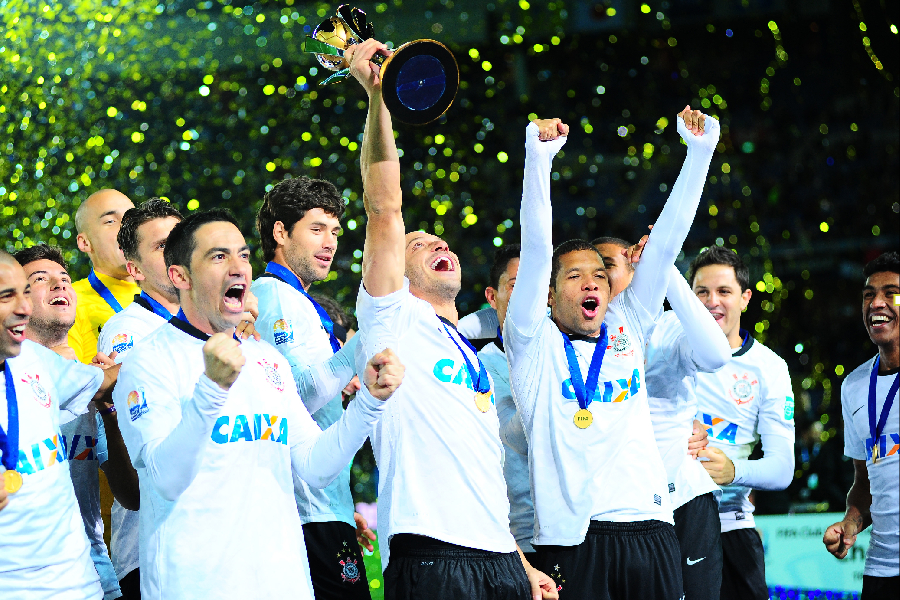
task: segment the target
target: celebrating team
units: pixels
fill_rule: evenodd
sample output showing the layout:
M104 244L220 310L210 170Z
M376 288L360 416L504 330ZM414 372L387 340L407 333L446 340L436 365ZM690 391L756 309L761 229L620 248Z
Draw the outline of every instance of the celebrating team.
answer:
M522 243L499 249L486 293L491 309L460 319L455 302L461 287L461 261L438 236L404 229L399 156L373 56L391 52L374 39L347 50L352 72L369 96L360 163L367 220L355 337L308 290L327 277L336 252L345 202L329 182L300 177L279 182L266 194L256 221L267 269L253 281L248 243L231 213L217 209L183 215L159 198L136 207L121 193L106 189L85 199L75 216L78 246L93 263L88 279L72 284L60 251L42 244L0 258L0 354L6 383L1 388L0 596L12 598L371 598L361 551L375 536L352 505L349 462L369 437L378 463L378 527L386 598L768 599L761 541L754 528L750 489L783 490L793 477L794 401L786 363L739 326L751 296L748 268L734 252L714 245L693 260L686 280L673 265L693 222L719 135L719 122L687 106L677 117L677 131L688 148L684 164L652 232L635 245L613 237L552 243L551 164L569 134L559 118L528 123L521 215ZM873 524L863 597L877 597L898 578L897 429L898 308L893 302L900 276L897 253L887 253L867 267L863 310L867 328L880 353L844 380L846 451L857 468L846 517L824 535L828 550L842 558L861 530ZM97 468L103 468L113 493L111 553L103 542ZM479 353L469 339L491 338ZM749 458L758 441L765 456Z

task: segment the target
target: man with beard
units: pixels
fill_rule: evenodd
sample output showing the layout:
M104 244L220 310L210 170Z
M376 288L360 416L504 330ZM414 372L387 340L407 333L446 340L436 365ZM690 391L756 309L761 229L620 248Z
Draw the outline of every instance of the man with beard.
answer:
M599 250L585 240L570 240L552 248L551 161L565 142L569 128L558 119L535 121L526 128L526 159L522 204L522 249L518 274L505 319L503 337L510 368L511 387L529 444L529 462L535 511L534 544L536 567L549 571L560 585L563 598L652 598L677 600L683 595L678 542L674 530L664 468L654 440L645 385L643 350L662 305L670 272L695 215L719 133L718 121L686 107L677 118L677 131L689 148L683 168L651 235L630 286L610 301L610 285ZM551 318L547 319L548 283Z
M856 540L857 535L870 525L872 529L863 578L862 600L876 600L896 598L900 585L900 472L898 465L900 454L900 413L897 406L900 365L900 309L897 302L900 297L900 256L895 250L883 254L866 265L864 272L866 279L862 295L862 314L869 339L878 349L878 354L850 373L842 383L841 396L844 423L845 455L853 459L855 475L853 484L847 496L847 508L844 518L827 529L823 541L828 551L842 560Z
M85 413L92 398L102 402L114 382L117 366L105 371L70 360L26 338L27 325L32 311L29 282L20 264L7 253L0 251L0 367L5 381L0 386L0 479L7 497L0 502L0 597L29 600L65 598L98 600L104 596L98 574L91 560L91 546L85 533L85 525L79 513L68 465L69 458L59 426Z
M75 215L78 249L88 255L92 266L88 278L75 282L72 287L79 298L75 322L69 333L69 344L82 362L90 363L96 354L98 338L102 329L108 319L128 306L139 289L125 267L125 260L116 238L124 212L134 206L129 198L117 190L105 189L90 195L78 208Z
M389 349L373 357L365 367L364 388L339 420L323 432L304 409L284 357L264 341L236 339L236 326L241 322L251 279L250 251L232 215L223 209L193 213L170 231L164 253L170 279L178 290L180 307L177 315L138 344L126 359L114 396L117 408L126 415L122 432L140 477L141 505L140 517L141 595L145 599L180 599L292 597L311 600L313 596L301 527L293 492L292 472L318 488L327 486L356 454L402 378L403 367Z
M369 106L361 153L361 169L367 220L362 280L357 306L362 349L369 355L387 340L396 339L398 351L408 368L406 381L371 434L379 473L379 528L386 600L421 598L519 600L524 597L556 597L551 581L522 557L509 530L509 509L501 466L502 447L490 376L469 342L456 331L458 315L454 300L460 288L460 264L441 238L421 231L404 234L399 160L390 117L382 96L380 69L371 59L376 53L390 55L385 45L371 38L347 51L351 72L367 91Z
M354 356L356 341L343 348L335 333L335 325L325 309L309 295L310 284L327 278L337 248L345 202L332 183L303 176L280 181L265 196L256 219L264 258L268 262L265 273L254 282L252 289L259 300L259 315L256 326L261 335L284 355L297 382L300 396L316 423L324 429L336 422L344 412L341 391L355 376ZM356 542L353 499L350 490L350 462L325 489L316 489L295 475L294 484L298 510L301 518L315 595L319 600L370 599L369 588L361 553Z
M112 404L105 405L98 411L92 402L87 412L66 423L61 424L62 446L68 457L71 476L86 532L91 544L91 558L100 577L105 599L111 600L122 596L104 538L104 525L101 515L100 492L98 468L104 469L114 493L137 497L137 479L130 465ZM75 319L76 309L76 298L62 253L58 248L39 244L17 252L14 256L23 268L30 285L33 310L26 332L26 337L68 359L78 360L67 342L68 333Z

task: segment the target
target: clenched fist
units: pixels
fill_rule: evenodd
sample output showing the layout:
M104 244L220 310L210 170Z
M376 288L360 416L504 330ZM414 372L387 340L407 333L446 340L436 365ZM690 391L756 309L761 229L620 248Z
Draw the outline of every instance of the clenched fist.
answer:
M366 387L372 396L383 401L390 397L401 383L406 369L397 356L391 349L387 348L370 359L365 368L364 379Z
M239 344L231 335L224 333L216 333L210 337L203 348L205 367L205 374L222 388L228 390L237 378L246 361Z

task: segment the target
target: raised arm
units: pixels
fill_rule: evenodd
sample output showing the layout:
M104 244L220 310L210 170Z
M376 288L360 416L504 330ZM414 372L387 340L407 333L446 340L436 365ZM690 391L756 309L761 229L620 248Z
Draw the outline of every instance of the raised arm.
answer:
M383 101L380 76L380 67L370 60L377 53L385 55L391 54L385 45L371 38L347 50L346 55L352 75L363 85L370 99L360 157L364 204L367 216L366 234L363 257L363 283L368 293L375 297L384 296L402 288L405 266L405 231L402 214L402 195L400 185L400 164L392 127L391 117Z
M731 349L726 336L711 314L692 291L678 269L672 265L666 295L681 324L689 347L691 360L699 371L713 372L723 367L731 359Z
M688 146L687 156L669 197L655 224L634 276L631 286L637 298L648 312L655 315L662 305L666 290L670 269L681 249L695 216L714 151L718 142L720 129L718 121L697 111L691 111L689 106L676 117L677 130Z
M553 249L552 242L552 209L550 199L550 187L552 159L565 143L568 127L558 119L531 122L526 129L526 153L521 210L522 245L519 269L515 287L512 293L506 318L525 336L532 334L546 315ZM557 137L550 139L554 131Z
M355 336L336 353L326 361L311 365L295 365L291 361L291 370L296 380L298 392L309 413L313 414L337 396L356 374L355 359L355 354L359 339Z

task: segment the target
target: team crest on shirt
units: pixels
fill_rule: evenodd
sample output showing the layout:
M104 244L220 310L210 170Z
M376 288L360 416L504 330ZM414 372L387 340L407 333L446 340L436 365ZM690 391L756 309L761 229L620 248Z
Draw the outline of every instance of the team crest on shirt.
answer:
M127 397L127 404L130 417L133 422L149 411L145 395L145 391L143 387L140 387L135 390L130 392Z
M29 385L36 401L45 408L49 407L51 403L51 397L49 393L40 382L38 373L33 378L30 374L26 374L27 379L22 377L21 381Z
M729 390L729 394L734 401L739 405L745 404L751 402L755 397L755 387L758 386L758 381L751 378L749 374L745 372L741 378L737 374L733 374L734 382Z
M121 333L114 336L112 340L112 350L115 352L120 354L132 348L133 346L133 337L125 333Z
M277 369L277 363L272 364L265 360L258 361L258 364L263 367L268 382L280 392L284 392L284 385L280 374Z
M351 549L344 540L342 550L338 554L338 561L341 568L341 575L343 583L357 583L361 577L361 573L358 564L358 558L354 557Z
M294 338L291 320L286 319L280 319L275 322L273 326L274 339L276 345L293 342Z
M628 356L632 356L634 353L629 336L624 331L624 327L619 326L618 331L611 334L609 336L607 350L613 350L617 358Z

